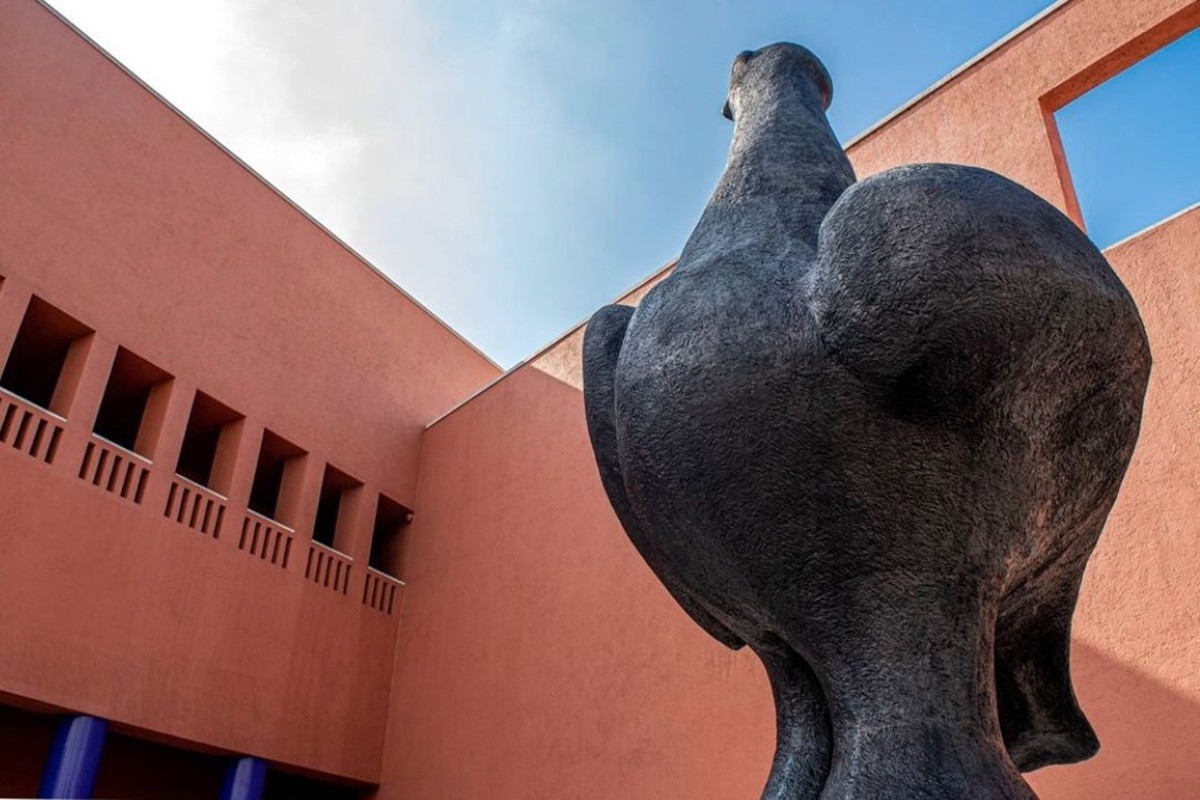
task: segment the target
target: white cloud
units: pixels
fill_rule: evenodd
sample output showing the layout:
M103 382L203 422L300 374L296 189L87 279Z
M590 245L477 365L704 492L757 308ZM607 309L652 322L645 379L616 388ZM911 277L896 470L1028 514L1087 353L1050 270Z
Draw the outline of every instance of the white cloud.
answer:
M353 236L357 214L345 201L347 194L340 185L363 157L363 137L353 126L335 118L319 121L301 118L288 92L289 54L262 41L262 20L253 4L231 0L210 0L200 3L164 3L153 0L59 0L55 4L63 13L168 99L312 212L335 227Z
M458 259L478 241L480 212L476 205L479 176L470 172L454 109L445 107L442 70L429 52L429 27L411 6L372 0L333 3L317 0L274 3L263 0L214 0L164 3L159 0L54 0L58 9L133 71L313 215L403 283L414 277L412 264L434 265Z

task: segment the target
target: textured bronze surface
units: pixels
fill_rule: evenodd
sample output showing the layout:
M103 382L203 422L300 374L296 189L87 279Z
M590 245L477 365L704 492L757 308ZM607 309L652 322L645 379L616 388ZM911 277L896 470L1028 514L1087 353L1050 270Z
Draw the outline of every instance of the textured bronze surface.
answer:
M833 84L821 62L802 46L778 44L736 57L726 112L736 123L727 169L671 276L651 291L638 308L606 306L589 323L583 352L588 427L604 486L628 536L669 591L698 624L729 647L751 646L767 668L778 712L778 749L764 798L1031 798L1020 771L1088 758L1099 744L1075 700L1069 673L1070 623L1084 569L1117 493L1137 437L1150 364L1149 348L1135 303L1098 250L1070 220L1041 198L997 174L973 167L933 164L896 168L858 182L826 119Z

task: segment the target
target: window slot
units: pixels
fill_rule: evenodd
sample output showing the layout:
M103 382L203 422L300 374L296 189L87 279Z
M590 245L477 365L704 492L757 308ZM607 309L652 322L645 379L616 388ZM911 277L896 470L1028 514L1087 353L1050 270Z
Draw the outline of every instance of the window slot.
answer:
M148 457L152 455L153 444L161 425L172 376L161 369L123 347L119 346L99 409L93 431L99 436L126 449Z
M70 401L63 389L71 383L69 374L80 370L94 331L38 297L34 296L30 300L0 379L0 387L36 405L65 417Z
M412 517L412 513L402 505L381 494L378 498L368 566L398 579L402 578L404 554L405 548L404 533Z
M350 534L349 527L352 523L352 510L350 500L353 492L363 486L360 482L334 467L327 465L324 472L317 512L313 527L313 540L342 552L347 552L349 548L347 540Z
M236 456L238 439L241 431L242 415L203 392L198 391L193 401L176 470L177 474L195 483L226 495L229 488L228 482L232 474L232 461Z
M248 507L256 513L289 526L295 525L295 507L299 492L306 452L269 430L264 430Z

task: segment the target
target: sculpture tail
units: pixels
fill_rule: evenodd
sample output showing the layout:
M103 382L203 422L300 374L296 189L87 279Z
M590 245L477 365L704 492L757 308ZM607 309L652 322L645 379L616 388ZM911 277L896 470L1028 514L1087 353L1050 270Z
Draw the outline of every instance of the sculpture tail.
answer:
M1014 762L1023 773L1051 765L1074 763L1088 759L1099 750L1099 740L1076 699L1070 673L1070 618L1074 603L1073 597L1065 609L1060 608L1052 612L1052 619L1040 621L1041 630L998 636L998 642L1010 643L1012 649L997 651L995 666L999 718L1006 746Z

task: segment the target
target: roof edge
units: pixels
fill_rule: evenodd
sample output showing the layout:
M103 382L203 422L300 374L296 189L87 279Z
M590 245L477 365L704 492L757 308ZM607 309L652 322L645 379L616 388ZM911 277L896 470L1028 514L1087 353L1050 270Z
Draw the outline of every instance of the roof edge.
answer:
M1101 252L1106 255L1117 249L1153 232L1157 229L1167 225L1193 212L1200 210L1200 201L1197 201L1174 212L1165 217L1142 228L1103 248Z
M1027 32L1074 1L1072 0L1058 0L1037 14L1021 24L924 90L901 105L846 142L843 147L848 150L875 134L898 118L912 110L927 99L989 58Z
M591 318L591 314L573 325L542 347L449 408L437 416L425 425L425 431L471 402L520 369L532 363L587 325ZM636 292L672 269L678 262L678 258L674 258L647 277L634 284L615 298L612 303L619 304L621 300Z

